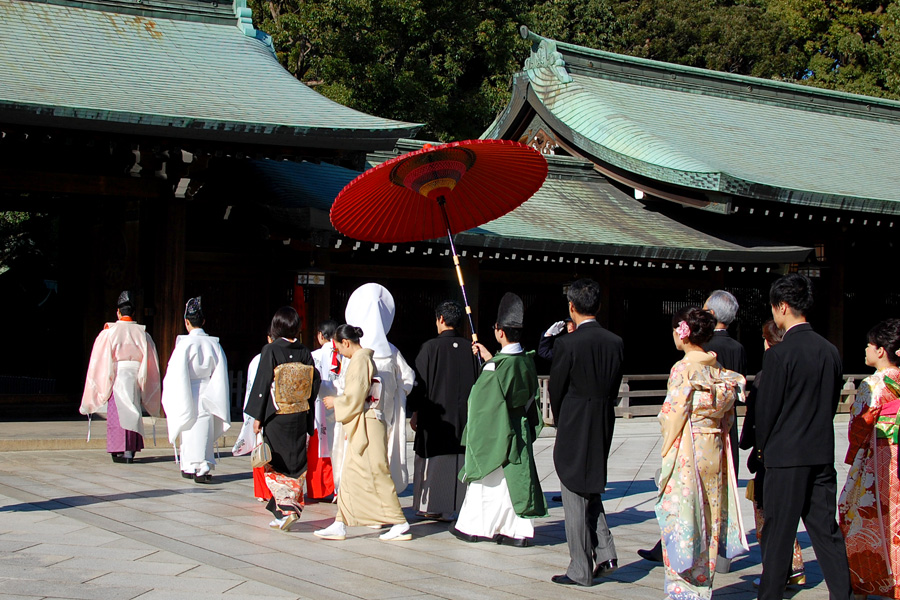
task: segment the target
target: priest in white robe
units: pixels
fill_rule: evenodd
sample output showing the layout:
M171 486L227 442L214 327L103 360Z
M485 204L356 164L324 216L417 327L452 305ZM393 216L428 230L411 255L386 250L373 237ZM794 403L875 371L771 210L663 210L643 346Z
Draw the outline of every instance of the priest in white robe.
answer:
M209 336L202 328L205 321L201 305L201 299L197 297L188 301L184 317L188 334L176 337L176 344L169 361L163 384L162 403L167 416L169 440L174 446L180 434L181 438L180 462L183 478L193 478L198 484L211 482L210 472L215 466L214 443L230 426L230 392L226 359L217 337Z

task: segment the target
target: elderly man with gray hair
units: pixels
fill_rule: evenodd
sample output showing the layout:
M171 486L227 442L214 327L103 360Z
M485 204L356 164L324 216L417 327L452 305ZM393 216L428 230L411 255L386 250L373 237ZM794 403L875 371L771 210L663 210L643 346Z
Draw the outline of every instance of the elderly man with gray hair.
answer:
M739 305L734 295L724 290L714 290L702 306L716 317L717 323L713 336L704 346L704 350L716 353L720 365L726 369L747 375L747 361L744 346L728 334L728 327L736 317ZM732 426L729 432L735 471L738 469L739 451L738 445L739 439L736 413L732 421ZM730 560L721 558L717 563L717 572L727 572L730 568Z

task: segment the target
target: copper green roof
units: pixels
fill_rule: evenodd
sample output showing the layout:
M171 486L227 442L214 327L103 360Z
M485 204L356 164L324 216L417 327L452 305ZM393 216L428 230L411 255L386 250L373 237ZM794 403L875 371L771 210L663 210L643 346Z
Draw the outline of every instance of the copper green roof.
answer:
M0 122L259 144L362 150L393 147L397 138L411 136L420 125L385 119L356 111L325 98L290 75L275 59L268 36L253 29L245 0L234 0L236 4L183 0L144 2L137 0L52 1L0 0Z
M900 170L885 166L900 164L900 102L879 99L629 57L554 41L526 32L535 45L522 73L517 76L513 102L483 136L500 137L514 115L517 97L530 104L551 128L599 164L699 194L721 194L832 208L900 213Z
M548 178L536 194L515 210L480 227L456 235L455 240L459 247L491 248L539 253L559 253L587 257L608 257L661 260L748 263L771 263L802 262L811 252L810 248L733 235L731 229L714 220L718 216L691 212L697 222L688 224L684 216L678 219L661 210L673 208L669 203L638 201L597 172L589 161L570 157L546 156L549 169ZM376 165L402 153L422 148L423 141L400 139L393 153L380 152L369 155L369 165Z
M728 231L720 228L707 231L685 223L655 209L653 205L636 200L595 171L591 163L576 158L548 157L550 174L541 189L530 199L509 214L456 237L458 245L510 248L539 252L557 252L595 256L683 261L775 263L803 261L810 252L809 248L779 244L766 240L730 237Z

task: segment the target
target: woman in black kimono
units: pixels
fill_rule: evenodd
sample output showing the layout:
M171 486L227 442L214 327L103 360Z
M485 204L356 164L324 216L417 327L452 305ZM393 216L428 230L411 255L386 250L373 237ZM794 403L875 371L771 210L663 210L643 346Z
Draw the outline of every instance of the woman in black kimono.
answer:
M271 392L276 367L289 363L301 363L312 367L312 385L310 391L312 400L317 396L320 379L310 352L299 340L300 328L300 317L294 308L286 306L277 310L271 322L269 334L274 341L263 348L257 373L245 412L255 418L254 432L263 432L263 437L272 450L272 460L265 468L266 483L273 496L266 505L275 517L269 526L287 531L298 518L303 506L303 493L307 464L307 436L314 431L314 412L308 409L300 411L286 410L285 406L277 407Z

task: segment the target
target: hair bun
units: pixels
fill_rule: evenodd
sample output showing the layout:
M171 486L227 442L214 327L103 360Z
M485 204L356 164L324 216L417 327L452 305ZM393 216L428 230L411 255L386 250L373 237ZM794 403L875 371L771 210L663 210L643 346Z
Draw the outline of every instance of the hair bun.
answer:
M356 334L359 338L362 338L364 334L362 329L359 327L354 327L354 330Z

